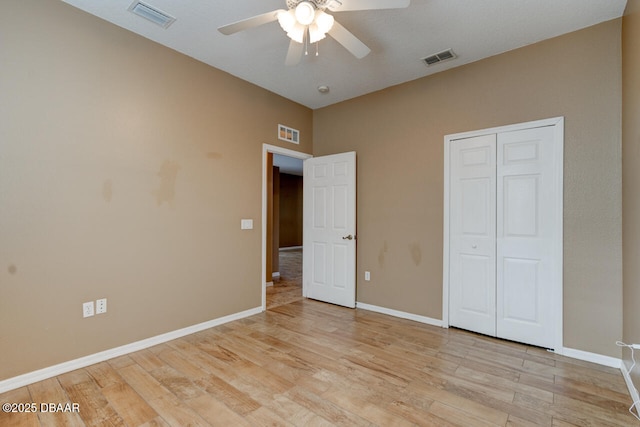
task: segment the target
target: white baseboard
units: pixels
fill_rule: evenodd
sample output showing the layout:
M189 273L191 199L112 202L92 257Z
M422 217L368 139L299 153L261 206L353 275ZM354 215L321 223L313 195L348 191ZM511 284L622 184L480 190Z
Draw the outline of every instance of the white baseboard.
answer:
M442 327L442 321L428 317L382 307L359 302L356 302L356 306L357 308L380 313L400 318L411 320L422 323L427 324L434 326Z
M569 357L576 359L590 362L614 368L620 369L622 365L621 359L616 358L593 353L565 347L561 349L556 349L555 352L561 355Z
M273 286L274 284L274 282L272 281L268 282L266 282L265 285L266 287Z
M630 395L633 402L640 402L640 395L634 385L630 373L627 368L625 363L622 363L620 369L622 373ZM640 417L640 408L636 404L635 408L636 412Z
M291 246L289 247L283 247L279 248L279 251L290 251L303 249L303 246Z
M0 393L2 393L78 369L137 351L207 329L257 314L262 312L262 306L198 324L135 342L76 359L0 381Z

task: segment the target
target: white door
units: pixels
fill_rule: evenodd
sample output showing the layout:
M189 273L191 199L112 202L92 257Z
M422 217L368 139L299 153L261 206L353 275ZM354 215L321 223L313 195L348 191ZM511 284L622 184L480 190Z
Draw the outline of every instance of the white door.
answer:
M354 308L355 304L356 216L356 157L355 152L344 153L307 159L304 163L303 198L303 293L305 297Z
M450 316L449 320L451 325L489 335L496 336L496 280L495 276L496 250L495 244L496 192L496 134L454 141L450 146L450 254Z
M476 332L549 348L557 347L562 332L557 330L561 323L562 275L562 124L527 128L517 127L480 136L453 138L449 142L448 264L449 324Z
M497 303L497 336L550 348L554 347L554 293L555 281L553 271L555 254L554 239L560 231L556 219L558 199L553 195L557 186L553 126L499 133L497 139L497 225L497 294L499 299Z

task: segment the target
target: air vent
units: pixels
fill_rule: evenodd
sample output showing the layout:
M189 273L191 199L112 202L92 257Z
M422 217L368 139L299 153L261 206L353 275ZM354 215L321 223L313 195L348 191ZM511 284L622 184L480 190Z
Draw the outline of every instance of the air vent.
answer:
M280 124L278 126L278 138L282 140L297 144L301 143L300 142L300 131Z
M131 5L128 10L139 16L148 20L166 29L177 19L163 12L156 8L142 2L135 0Z
M427 67L438 63L456 58L455 53L450 49L446 50L438 53L421 59L426 63Z

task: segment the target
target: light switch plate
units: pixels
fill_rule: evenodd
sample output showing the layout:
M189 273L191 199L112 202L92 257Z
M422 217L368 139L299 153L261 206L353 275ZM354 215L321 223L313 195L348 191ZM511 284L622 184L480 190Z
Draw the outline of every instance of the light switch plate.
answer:
M251 219L242 219L241 222L241 229L253 229L253 220Z

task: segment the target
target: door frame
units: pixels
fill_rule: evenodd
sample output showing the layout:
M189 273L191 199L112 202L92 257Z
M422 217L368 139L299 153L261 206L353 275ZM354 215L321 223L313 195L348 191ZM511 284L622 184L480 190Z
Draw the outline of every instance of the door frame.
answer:
M261 285L262 311L266 311L266 288L267 282L266 278L267 250L267 206L268 198L267 189L268 185L267 164L267 157L269 153L274 154L278 154L294 158L305 160L313 157L313 155L281 147L263 143L262 156L262 217L261 221L262 237L262 254Z
M447 135L444 138L444 195L443 218L443 284L442 327L446 328L450 327L449 318L449 268L450 264L449 255L449 238L450 174L450 146L452 141L467 138L540 127L554 127L554 146L557 165L556 173L559 178L555 192L557 210L554 214L557 222L560 226L560 230L553 243L556 263L553 275L555 284L553 300L555 305L552 307L555 342L554 352L564 355L563 340L563 168L564 138L564 116L521 123L479 130Z

